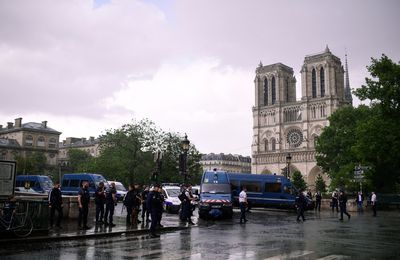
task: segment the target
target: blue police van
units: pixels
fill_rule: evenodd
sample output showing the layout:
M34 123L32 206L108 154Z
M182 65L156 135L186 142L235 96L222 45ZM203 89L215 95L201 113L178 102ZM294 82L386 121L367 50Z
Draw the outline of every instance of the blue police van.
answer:
M42 193L48 193L53 187L53 183L51 179L47 176L43 175L17 175L16 178L16 183L15 187L23 187L26 189L30 189L30 188L37 192Z
M289 179L282 175L262 174L229 173L228 176L230 181L233 199L235 204L238 204L238 198L243 186L245 186L247 190L247 199L250 207L255 206L292 209L295 208L295 200L298 192ZM313 208L313 203L309 198L307 209Z
M217 171L207 171L203 173L200 188L200 195L198 209L199 207L199 216L201 219L216 218L220 218L224 217L228 218L232 218L233 212L232 196L231 191L231 187L228 176L227 172Z
M101 174L89 173L71 173L69 174L64 174L62 178L61 187L61 191L63 195L77 195L79 190L82 186L82 183L86 180L89 184L89 191L92 197L99 186L99 182L104 182L105 187L107 188L108 184L106 180Z

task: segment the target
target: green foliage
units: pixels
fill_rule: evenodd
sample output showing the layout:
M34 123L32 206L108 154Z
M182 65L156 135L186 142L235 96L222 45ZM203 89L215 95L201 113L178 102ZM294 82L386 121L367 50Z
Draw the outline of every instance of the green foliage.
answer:
M316 187L316 191L320 191L321 193L325 193L326 191L326 184L321 175L319 173L316 179L315 186Z
M368 99L372 101L372 103L379 106L382 110L383 114L392 117L399 118L400 112L400 64L395 63L385 55L383 54L380 60L371 58L372 64L366 67L373 78L366 78L366 85L364 85L360 88L354 91L354 93L360 100L364 100Z
M294 186L299 190L297 191L305 191L307 189L307 185L300 171L295 171L292 176L292 182Z
M366 84L353 92L362 100L371 99L371 107L361 106L357 108L347 107L342 108L333 113L329 119L330 125L326 128L318 139L316 147L317 155L317 163L331 178L331 188L344 188L348 190L357 190L359 184L353 181L354 167L359 165L370 166L371 170L364 173L364 186L379 192L396 192L400 182L400 127L398 123L400 118L400 65L393 63L387 56L383 55L380 60L372 59L372 65L367 67L373 79L366 78Z
M152 175L157 169L157 165L154 159L154 154L158 151L162 152L161 168L157 178L159 182L183 182L183 176L179 175L178 164L179 154L182 152L181 147L182 136L176 133L167 133L156 127L154 123L146 119L138 122L134 121L130 124L123 125L121 128L109 131L100 137L100 141L101 155L93 160L90 165L94 171L103 174L107 179L121 181L126 184L135 182L140 183L150 183ZM189 180L197 183L200 179L201 171L201 167L199 163L201 156L192 143L188 152L188 158Z
M77 149L70 149L68 150L69 164L69 170L72 172L91 172L91 165L93 158L88 152L83 150Z
M28 154L24 157L20 155L15 156L15 160L17 161L17 174L40 174L42 175L46 173L48 167L47 164L47 159L43 152L33 152Z

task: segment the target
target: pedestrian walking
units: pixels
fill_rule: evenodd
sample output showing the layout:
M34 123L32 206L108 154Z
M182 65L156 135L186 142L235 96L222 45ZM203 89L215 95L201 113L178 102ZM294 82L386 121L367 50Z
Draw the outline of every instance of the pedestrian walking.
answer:
M104 210L105 200L106 202L105 187L104 182L100 182L98 187L95 192L95 196L96 214L96 224L103 224Z
M358 213L362 213L363 211L363 205L364 197L362 193L363 192L358 192L357 199L356 197L357 209Z
M150 234L152 238L157 237L160 235L156 234L156 229L158 224L158 220L160 213L163 210L162 199L159 191L160 187L159 185L155 185L152 191L149 192L147 199L147 207L150 213L151 217Z
M246 208L248 203L247 198L247 190L245 186L244 187L243 185L242 190L239 194L239 204L241 213L240 218L240 224L245 223L248 221L246 217Z
M61 229L62 228L60 224L63 217L63 205L62 196L60 188L60 184L58 180L54 185L52 190L49 192L48 196L48 200L50 211L50 227L53 228L55 212L56 210L58 215L57 219L56 226L57 227Z
M376 217L377 215L377 211L376 207L377 201L377 197L375 192L372 192L371 199L371 203L373 211L373 216Z
M115 225L113 222L113 218L116 202L117 204L116 193L116 189L115 184L113 181L110 186L106 191L106 207L104 219L105 223L105 225L110 227L114 227Z
M148 224L149 220L149 212L147 206L147 199L149 192L149 187L147 186L145 186L141 194L142 208L142 215L141 215L143 223L146 221L146 224Z
M296 197L295 201L295 205L297 213L297 221L300 221L300 217L302 218L303 222L306 220L304 216L304 212L307 204L307 200L302 191L300 191Z
M340 191L339 198L340 217L339 221L340 220L343 220L343 214L347 215L347 216L350 221L351 216L347 211L346 207L347 201L347 195L343 192L345 191Z
M339 212L338 205L338 195L337 191L333 191L332 196L331 204L332 210L333 213L334 211L335 207L336 208L336 212Z
M316 202L315 209L316 210L320 211L321 210L321 206L322 196L320 191L317 191L316 195L315 193L315 198Z
M87 181L83 181L82 183L82 187L80 189L78 193L79 217L78 215L78 227L81 229L90 229L90 227L88 227L87 223L89 208L90 199L90 195L88 187L89 187L89 183Z

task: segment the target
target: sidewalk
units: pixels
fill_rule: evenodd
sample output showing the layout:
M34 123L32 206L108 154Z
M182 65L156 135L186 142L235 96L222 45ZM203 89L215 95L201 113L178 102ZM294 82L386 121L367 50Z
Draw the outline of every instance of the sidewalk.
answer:
M150 223L141 223L136 226L127 226L125 222L126 218L124 213L120 215L121 209L120 208L115 212L118 216L114 216L114 221L115 227L109 227L102 225L95 225L94 220L89 216L88 226L91 228L87 230L82 230L78 229L77 220L75 219L66 219L61 222L62 229L54 228L49 230L49 234L32 234L28 237L24 238L18 238L13 236L8 238L0 238L0 244L21 243L25 242L29 243L36 242L54 241L97 238L104 237L126 235L141 235L148 234L149 232ZM177 214L165 214L164 212L161 223L164 227L160 228L158 232L169 232L189 228L185 223L181 223Z

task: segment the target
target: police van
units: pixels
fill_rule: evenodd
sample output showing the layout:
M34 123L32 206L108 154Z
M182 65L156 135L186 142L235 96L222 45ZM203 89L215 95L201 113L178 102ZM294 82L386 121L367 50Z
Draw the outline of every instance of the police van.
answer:
M199 210L199 216L201 219L216 218L232 218L233 210L231 188L228 175L226 172L220 171L208 171L204 172L202 178L200 188L200 195L198 208Z
M99 186L100 181L101 183L102 181L107 189L108 185L108 184L106 180L101 174L89 173L72 173L68 174L64 174L62 180L61 187L61 191L63 195L78 195L78 193L81 187L82 187L82 183L86 181L87 182L89 183L89 191L91 196L94 196L96 190Z
M17 175L16 178L16 183L15 187L19 187L18 188L22 187L28 190L32 188L35 192L42 193L48 193L53 187L53 183L51 179L47 176L43 175Z

